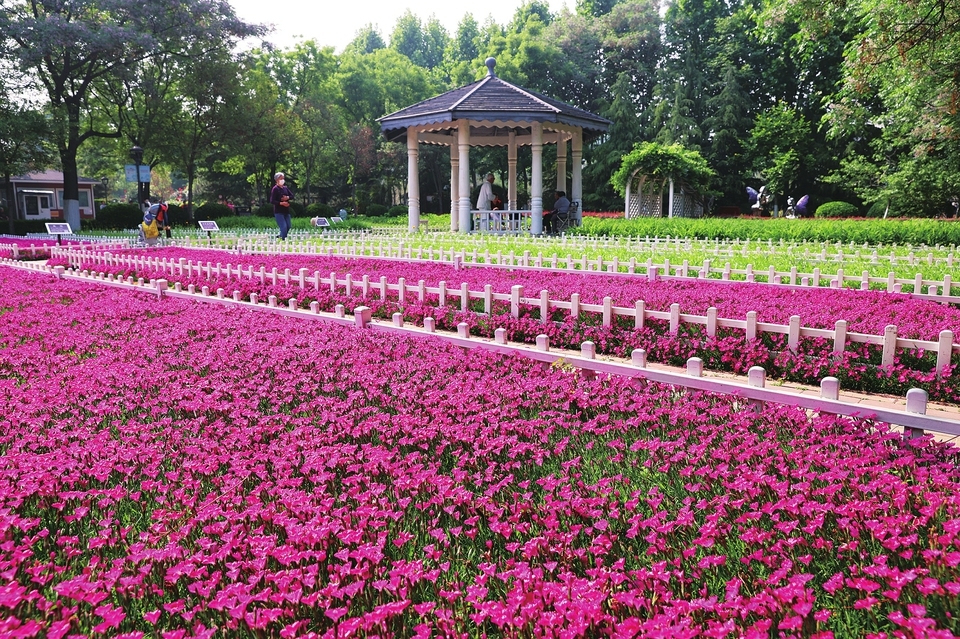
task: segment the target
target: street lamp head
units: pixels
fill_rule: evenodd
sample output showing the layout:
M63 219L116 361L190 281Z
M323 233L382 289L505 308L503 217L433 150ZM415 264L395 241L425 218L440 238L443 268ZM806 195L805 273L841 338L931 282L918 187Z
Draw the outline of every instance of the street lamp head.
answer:
M101 177L100 181L104 188L108 188L109 181L108 177L104 176L105 177Z
M136 145L130 149L130 156L135 162L139 164L142 160L143 156L143 150L140 146Z

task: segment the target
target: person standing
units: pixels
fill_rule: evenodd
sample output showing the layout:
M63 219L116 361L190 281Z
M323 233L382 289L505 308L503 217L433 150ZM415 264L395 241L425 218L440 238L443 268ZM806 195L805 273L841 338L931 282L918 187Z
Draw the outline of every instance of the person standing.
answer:
M279 172L274 175L275 184L271 192L270 200L273 205L275 219L279 229L278 239L285 240L290 230L291 226L290 201L293 196L292 192L289 187L285 186L285 176L283 172Z
M479 211L492 211L493 207L493 202L496 197L493 190L494 174L488 173L485 180L481 186L476 207ZM496 221L499 222L499 214L481 213L480 215L481 231L488 231L490 219L496 215Z

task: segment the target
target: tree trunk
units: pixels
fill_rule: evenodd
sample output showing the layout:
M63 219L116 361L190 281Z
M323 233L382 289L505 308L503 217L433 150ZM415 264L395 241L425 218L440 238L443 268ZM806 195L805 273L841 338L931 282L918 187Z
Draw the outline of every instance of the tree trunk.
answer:
M8 228L9 234L13 235L15 231L14 217L16 209L15 194L12 183L12 175L8 172L4 175L5 179L5 188L7 192L7 201L6 212L8 219Z
M63 174L64 185L63 206L64 219L75 230L80 230L79 195L78 179L77 154L80 143L80 104L75 101L69 101L66 105L68 115L67 140L65 145L61 142L59 150Z

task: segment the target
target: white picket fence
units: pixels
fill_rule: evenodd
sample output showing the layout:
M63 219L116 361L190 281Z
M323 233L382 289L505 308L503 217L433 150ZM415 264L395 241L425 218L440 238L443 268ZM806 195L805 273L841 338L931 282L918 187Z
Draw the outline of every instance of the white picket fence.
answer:
M9 250L13 259L29 258L31 259L35 258L39 255L45 255L55 248L66 249L82 249L84 245L77 241L70 241L64 240L62 246L29 244L25 246L18 243L4 243L0 237L0 253ZM97 250L118 250L127 248L132 244L128 241L118 240L114 237L109 240L94 240L98 242ZM83 242L90 242L92 239L84 238ZM51 239L56 240L55 236Z
M423 329L406 325L400 313L395 313L391 322L372 321L370 308L358 306L349 317L343 305L338 305L334 313L320 313L318 302L313 302L310 309L300 309L296 299L290 299L285 307L272 295L265 303L241 301L236 291L229 298L221 288L213 296L207 286L197 292L192 285L184 291L178 282L170 289L167 281L119 280L110 275L67 273L63 267L52 267L3 259L0 264L53 275L59 278L107 285L133 291L144 291L161 297L176 297L194 301L230 305L302 319L349 325L368 330L415 336L430 335L466 349L482 349L524 357L548 364L561 363L581 370L587 376L599 373L645 379L678 387L736 396L747 405L779 404L827 414L834 414L884 422L903 427L905 438L917 438L928 432L960 437L960 421L939 415L928 415L928 394L921 389L910 389L906 395L905 410L874 405L866 406L860 402L841 399L839 381L829 376L821 381L819 397L765 386L765 370L757 366L750 370L746 382L703 376L703 363L698 357L688 360L685 374L646 368L646 353L635 349L630 363L596 360L594 343L583 342L579 355L551 352L548 335L537 335L535 346L507 343L505 329L497 329L494 341L471 338L466 323L458 324L456 335L436 333L434 318L425 318Z
M141 255L117 255L101 252L60 249L57 254L78 267L92 262L95 266L131 268L163 272L171 277L195 277L257 280L261 285L274 284L297 285L300 289L329 287L332 293L341 288L347 296L358 295L365 300L375 293L382 299L395 292L401 304L414 297L423 303L429 295L437 296L439 306L446 306L451 298L458 299L461 310L468 310L471 300L482 300L484 313L491 313L495 301L509 303L513 317L519 317L522 307L537 311L542 322L547 322L555 310L564 310L574 319L584 312L601 314L603 327L611 327L615 316L633 318L634 327L640 331L649 319L668 321L670 334L678 334L681 324L704 326L706 335L713 338L720 328L742 330L747 341L755 340L762 333L786 334L790 351L797 351L801 338L821 338L833 341L833 354L843 354L847 344L865 343L882 346L881 366L893 365L897 349L920 349L937 353L936 369L939 374L950 362L954 352L960 352L960 344L954 343L954 331L942 329L936 341L899 337L896 325L887 325L882 335L849 332L847 320L837 320L833 329L802 327L800 315L792 315L787 325L759 322L755 311L748 312L744 319L718 317L716 307L709 307L705 316L681 313L681 303L671 303L669 311L647 310L644 300L637 300L632 307L614 307L611 296L604 297L601 304L580 303L580 293L572 293L570 300L551 300L548 291L542 289L536 297L525 297L523 286L514 285L509 293L495 293L491 284L485 285L482 291L470 290L467 282L452 288L443 280L435 287L428 287L423 279L411 285L401 278L395 283L389 283L384 275L375 280L366 275L356 279L350 274L329 273L328 277L301 267L298 271L246 267L210 262L199 264L185 258L173 259L151 257L145 253Z
M321 244L311 241L276 243L266 240L250 240L240 244L237 249L240 253L270 255L295 254L336 256L355 258L426 260L453 263L458 261L462 266L489 266L505 268L531 268L556 270L565 272L646 273L654 267L665 277L758 283L783 286L844 287L854 284L862 290L880 287L891 293L903 293L905 288L912 296L947 303L960 303L960 295L953 295L954 282L949 272L941 279L926 278L919 272L912 278L898 278L892 270L885 277L873 276L865 269L859 275L848 273L841 267L829 273L815 267L811 272L800 272L795 266L788 271L777 271L772 266L765 270L755 270L751 264L743 269L732 269L729 262L717 267L710 258L699 265L690 264L686 259L679 264L671 263L669 259L655 263L652 258L642 261L633 258L624 263L618 259L590 258L582 250L578 256L554 254L546 257L541 253L533 257L528 249L521 253L500 251L411 247L402 243L366 242L347 245ZM952 253L945 258L929 258L926 263L942 262L952 269L954 261ZM925 262L913 259L908 264L917 265Z

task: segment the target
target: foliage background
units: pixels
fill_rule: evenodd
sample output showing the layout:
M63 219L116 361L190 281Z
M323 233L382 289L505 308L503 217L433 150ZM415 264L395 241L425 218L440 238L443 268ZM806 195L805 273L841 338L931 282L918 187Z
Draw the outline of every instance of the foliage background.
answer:
M836 0L825 5L811 0L674 0L664 10L653 0L578 0L575 9L554 14L543 1L526 2L503 24L466 13L454 32L408 11L386 35L368 26L340 53L309 40L285 49L249 48L262 30L238 21L227 3L210 10L210 19L170 37L154 27L173 24L202 0L152 2L150 19L125 20L136 8L130 0L84 2L85 11L67 15L76 2L52 5L34 0L0 0L4 74L0 83L0 128L5 132L0 155L0 175L57 163L68 168L74 157L79 174L109 177L106 199L130 197L120 176L132 144L142 146L162 196L190 204L224 197L243 211L265 203L274 171L283 170L299 201L362 213L406 202L406 154L402 146L383 141L376 118L484 76L487 56L497 58L497 74L510 82L556 97L612 120L610 131L585 148L584 210L618 210L623 202L609 182L625 155L641 142L657 142L700 154L712 172L710 208L733 207L749 211L745 187L766 184L783 208L787 196L811 195L811 210L834 200L852 203L862 215L879 206L889 216L940 216L953 214L960 191L960 108L960 9L945 0ZM33 102L25 101L22 87L51 76L42 55L93 50L110 63L66 73L67 83L86 80L84 95L69 95L50 87ZM424 146L420 158L421 208L426 213L449 213L449 161L446 149ZM505 150L477 149L470 155L475 184L489 171L506 181ZM69 19L72 28L42 42L20 38L38 6L45 17L44 29ZM521 185L530 180L529 154L521 153L518 170ZM555 170L555 149L545 148L545 176Z

